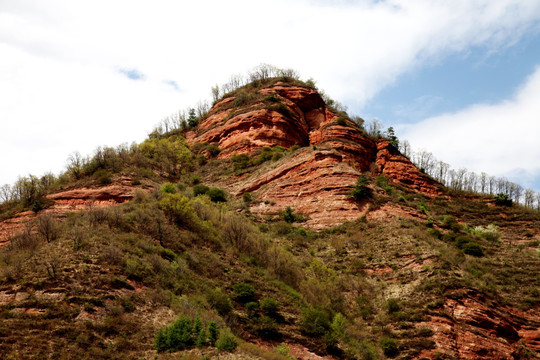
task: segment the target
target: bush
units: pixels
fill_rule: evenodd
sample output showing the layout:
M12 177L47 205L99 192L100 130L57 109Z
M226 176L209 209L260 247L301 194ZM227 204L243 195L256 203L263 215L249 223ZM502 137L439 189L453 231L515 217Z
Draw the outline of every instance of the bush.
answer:
M486 227L478 226L473 229L473 233L478 236L490 241L496 242L500 239L500 235L499 228L492 224L490 224Z
M235 297L236 300L243 303L248 302L253 300L255 295L255 289L252 285L244 283L242 283L234 285L234 290L236 294Z
M209 187L203 184L198 184L193 187L193 195L196 196L203 195L208 193L210 189Z
M174 351L182 350L194 344L193 333L192 334L193 327L192 320L184 316L182 316L169 326L162 329L159 329L154 342L154 346L157 351L160 352L167 350Z
M366 176L362 174L357 181L357 182L353 187L353 189L350 194L354 199L359 201L371 196L371 189L368 187L369 181Z
M391 298L386 301L386 306L389 313L395 313L399 311L401 307L397 299L393 298Z
M238 155L233 155L231 159L233 163L234 169L235 170L245 169L247 168L251 165L249 156L246 154L240 154Z
M397 355L398 353L398 349L397 344L395 340L390 338L381 338L380 343L381 347L385 355L388 356L392 357Z
M329 330L330 326L330 321L328 315L322 310L318 308L312 307L308 307L302 311L301 318L301 327L305 333L309 335L318 336L322 336Z
M217 323L214 321L210 321L208 324L208 341L210 345L214 346L218 338L218 335L219 331Z
M247 192L242 195L242 197L243 201L248 204L252 202L252 197L251 193Z
M465 244L462 249L464 253L474 256L479 257L483 256L483 251L482 247L478 244L474 242L470 242L466 244Z
M93 175L94 179L101 185L107 185L111 183L112 181L111 175L107 170L103 169L100 169L93 173Z
M218 288L209 291L206 295L208 301L212 308L213 308L221 315L226 315L231 312L233 308L232 303L230 299L220 288Z
M208 190L206 194L209 196L211 201L214 202L225 202L227 201L225 191L222 189L215 187L213 187Z
M301 215L297 214L295 214L293 209L289 206L287 206L285 210L282 213L281 211L281 215L285 222L290 223L292 223L298 221L302 221L303 219L303 217Z
M277 301L274 299L270 297L264 297L260 302L260 309L266 314L270 316L274 316L278 313L279 309L279 305Z
M221 151L217 145L213 144L209 144L206 149L208 153L209 153L211 157L216 157Z
M161 186L160 191L163 193L173 194L176 193L176 187L174 184L170 183L166 183Z
M499 206L512 206L512 199L510 199L508 195L503 193L498 193L494 198L495 204Z
M238 345L238 343L235 337L231 334L229 330L224 329L220 332L219 337L216 342L215 345L219 350L231 351L231 352L235 350Z

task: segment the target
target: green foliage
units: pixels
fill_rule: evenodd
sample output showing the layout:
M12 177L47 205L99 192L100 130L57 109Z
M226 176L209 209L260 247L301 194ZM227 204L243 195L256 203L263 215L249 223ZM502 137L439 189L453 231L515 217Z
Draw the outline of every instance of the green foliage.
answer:
M192 205L191 201L186 197L179 194L169 194L165 193L159 200L159 206L172 221L176 224L180 226L184 226L193 227L198 223L198 220Z
M100 169L93 173L93 175L94 179L101 185L106 185L111 183L112 182L111 173L104 169Z
M293 360L296 358L291 355L290 354L290 349L288 345L286 343L282 342L277 346L273 348L273 350L274 352L283 356L289 359Z
M220 315L226 315L232 311L233 307L232 303L229 297L220 288L216 288L207 292L206 297L210 306L216 310Z
M427 206L423 201L419 201L418 203L418 207L424 214L429 215L429 210Z
M211 143L206 147L206 151L210 154L211 157L216 157L221 151L217 145L213 143Z
M214 321L210 321L208 324L208 329L207 327L208 333L208 343L213 346L214 346L218 338L219 330L217 323Z
M454 244L465 253L473 256L477 256L478 257L483 256L483 251L482 247L471 238L468 236L464 235L460 235L455 237Z
M160 189L160 192L170 194L175 194L177 191L176 187L174 184L170 183L166 183L162 185Z
M195 109L191 108L189 111L187 122L188 126L192 128L197 126L198 124L198 120L195 114Z
M178 136L172 136L167 138L151 138L144 141L139 147L142 154L149 159L152 167L158 170L165 176L177 176L181 174L182 169L187 169L192 165L193 155L189 149L187 144L184 139Z
M252 202L253 198L252 199L252 194L248 192L247 192L242 195L242 197L243 201L248 204Z
M494 198L495 204L499 206L512 206L512 199L510 199L508 195L504 193L498 193Z
M455 217L448 215L444 216L442 216L438 219L441 220L443 224L443 227L447 228L455 232L457 232L461 231L461 225L460 225Z
M337 120L337 124L341 126L346 126L346 121L345 117L341 116L339 116Z
M229 351L231 352L235 350L238 345L238 342L228 329L225 329L221 330L218 338L215 344L216 347L220 350Z
M235 171L248 168L251 165L249 156L246 154L239 154L237 155L233 155L231 158L233 165Z
M483 250L481 246L475 242L470 242L463 245L462 249L466 254L474 256L479 257L483 256Z
M234 285L235 299L236 300L240 302L245 303L253 300L255 296L255 289L252 285L244 283L242 283Z
M287 206L285 210L281 213L281 215L283 219L286 223L292 223L296 221L299 221L303 218L297 214L296 215L290 206Z
M389 143L391 144L397 149L399 145L399 141L396 135L395 134L393 127L389 127L386 132L386 137Z
M383 338L380 340L380 344L383 351L386 356L393 357L397 355L398 353L398 349L397 344L395 340L390 338Z
M185 349L193 345L194 344L193 323L191 319L185 316L180 316L174 323L168 326L163 329L159 329L154 342L154 346L157 351L161 352L166 350L171 351L177 351Z
M369 181L365 174L361 174L357 181L357 182L353 187L353 189L350 194L355 200L359 201L371 196L371 189L368 187Z
M486 239L486 240L495 242L499 240L501 235L500 234L499 229L496 225L492 224L490 224L486 227L478 226L473 229L473 234L482 238Z
M206 194L207 194L212 202L225 202L227 201L225 191L222 189L215 187L213 187L208 190Z
M394 298L391 298L386 301L386 305L388 313L390 313L390 314L398 312L401 308L401 307L398 300Z
M203 195L208 193L210 189L209 187L203 184L198 184L193 187L193 195L196 196Z
M319 308L315 307L308 307L302 311L301 318L301 323L300 325L302 329L306 334L316 336L321 336L325 334L330 328L330 320L328 314L324 311Z
M274 299L270 297L265 297L260 301L260 305L259 306L261 310L262 311L267 315L272 317L276 316L279 310L279 303Z

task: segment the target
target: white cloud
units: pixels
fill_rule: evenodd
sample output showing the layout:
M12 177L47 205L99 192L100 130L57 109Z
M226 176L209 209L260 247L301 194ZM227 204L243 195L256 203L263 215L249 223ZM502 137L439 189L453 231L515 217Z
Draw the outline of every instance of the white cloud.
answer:
M539 144L540 124L540 67L538 67L512 98L497 104L478 104L457 112L429 118L413 125L408 126L400 132L401 136L409 140L414 147L428 149L439 159L449 163L455 168L464 167L479 173L483 171L498 176L505 176L526 186L534 186L534 178L540 178L540 148Z
M78 2L68 0L32 1L4 0L0 6L0 166L0 184L14 181L17 175L61 169L68 154L76 149L86 154L99 145L115 145L125 141L141 140L161 118L178 109L193 105L201 98L209 95L210 87L263 62L299 70L304 77L312 77L334 98L348 104L360 106L406 71L428 62L438 61L449 54L467 51L475 45L496 51L517 41L525 31L535 27L540 17L540 2L505 0L435 2L427 0L387 1L338 1L334 2L277 0L272 2L245 0L219 1L104 1ZM129 80L119 69L138 71L145 79Z

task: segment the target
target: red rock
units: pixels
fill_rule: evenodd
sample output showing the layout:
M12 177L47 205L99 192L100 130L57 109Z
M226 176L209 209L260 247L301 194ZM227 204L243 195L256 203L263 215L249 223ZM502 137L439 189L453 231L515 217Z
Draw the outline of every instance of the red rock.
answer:
M377 173L384 175L393 181L400 183L422 193L435 195L441 193L441 185L430 177L424 174L392 145L387 140L379 140L377 143L377 157L376 159Z
M122 182L118 182L110 185L96 188L80 188L63 191L45 196L54 202L52 206L37 213L30 211L22 212L9 219L0 222L0 247L9 244L9 238L21 232L26 224L45 214L52 215L56 217L62 217L68 212L87 209L91 206L104 207L117 205L131 200L135 194L135 188Z
M230 105L236 98L229 97L216 104L196 130L187 133L186 138L190 144L201 142L216 143L222 150L219 157L226 158L235 153L251 153L263 147L281 146L289 149L293 145L316 147L316 152L309 148L279 162L276 169L232 181L229 190L237 195L247 192L257 192L257 201L251 208L252 212L259 215L276 214L288 206L308 217L305 226L316 229L321 229L356 219L367 212L367 207L352 200L349 194L360 173L375 169L375 175L385 174L390 180L427 194L440 194L440 187L436 182L420 172L410 161L385 141L374 142L355 124L348 120L342 125L337 123L338 116L327 108L321 96L314 89L296 86L287 86L279 84L258 91L265 96L272 94L288 111L271 111L268 104L256 103L230 110Z

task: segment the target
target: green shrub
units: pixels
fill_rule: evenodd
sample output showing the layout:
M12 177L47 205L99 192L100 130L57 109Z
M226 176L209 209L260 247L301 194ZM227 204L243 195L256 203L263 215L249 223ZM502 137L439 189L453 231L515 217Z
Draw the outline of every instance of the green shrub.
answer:
M173 194L177 192L176 187L174 184L170 183L166 183L162 185L160 189L160 192L164 193Z
M318 308L314 307L308 307L302 311L301 318L301 323L300 325L302 329L306 334L316 336L322 336L328 331L330 327L330 323L329 316L322 310Z
M232 303L230 299L220 288L216 288L207 292L206 297L211 307L215 309L220 315L225 315L231 312L233 308Z
M499 240L501 235L500 236L499 228L492 224L490 224L486 227L478 226L473 229L473 234L474 234L487 240L495 242Z
M255 296L255 289L252 285L244 283L242 283L234 285L235 296L235 300L236 300L243 303L248 302L253 300Z
M212 157L216 157L221 151L217 145L212 143L207 146L206 150L210 155Z
M181 316L172 324L163 329L159 329L154 342L154 346L157 351L161 352L166 350L171 351L175 351L182 350L194 344L193 327L193 323L191 319L185 316Z
M401 307L398 300L394 298L391 298L386 301L386 303L387 311L392 314L398 312L401 308Z
M208 324L208 329L207 327L208 333L208 338L207 338L210 345L214 346L218 338L219 330L217 323L214 321L210 321Z
M498 193L500 194L495 195L494 200L496 205L501 206L512 206L512 199L510 199L508 195L503 193Z
M277 301L274 299L270 297L264 297L260 302L260 309L266 314L270 316L274 316L278 313L279 309L279 305Z
M100 169L95 172L94 172L93 176L94 178L99 184L104 185L110 184L112 182L112 178L110 173L106 170L104 169Z
M280 214L285 222L287 223L291 223L304 220L303 219L303 217L301 215L297 214L295 214L293 209L289 206L287 206L285 210L282 212Z
M214 202L225 202L227 201L225 191L222 189L215 187L213 187L208 190L206 194L209 196L211 201Z
M219 350L231 351L231 352L235 350L238 345L236 338L232 335L228 329L223 329L220 333L215 345Z
M474 242L469 242L464 245L462 249L464 253L474 256L479 257L483 256L483 251L482 247L478 244Z
M193 195L196 196L203 195L208 193L210 189L209 187L203 184L198 184L193 187Z
M252 202L252 194L248 192L247 192L242 195L242 197L244 202L249 204L250 203Z
M361 174L357 181L357 182L353 187L353 189L350 194L355 200L359 201L371 196L371 189L368 187L369 181L365 175Z
M247 168L251 165L249 156L246 154L241 154L237 155L234 155L230 158L233 164L234 170L246 169Z
M390 338L381 338L380 343L381 347L385 355L391 357L396 356L398 353L398 349L397 344L395 340Z

